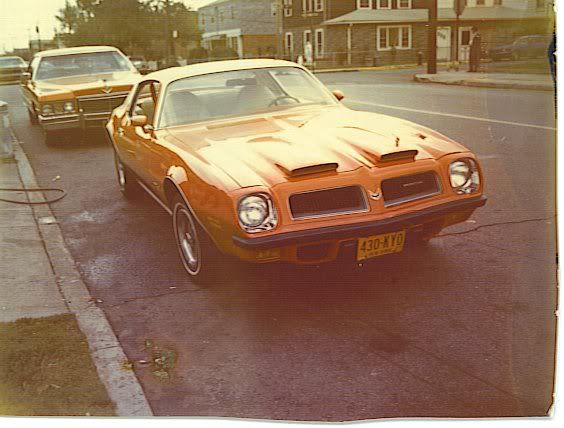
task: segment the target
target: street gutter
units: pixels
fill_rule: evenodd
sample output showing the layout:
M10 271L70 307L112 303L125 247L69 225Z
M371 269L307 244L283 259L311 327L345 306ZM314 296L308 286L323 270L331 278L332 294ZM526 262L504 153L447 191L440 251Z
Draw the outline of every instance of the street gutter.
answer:
M74 261L66 245L59 225L55 223L44 224L38 219L48 217L55 217L49 205L33 205L32 211L60 291L70 311L75 315L80 329L86 337L93 362L111 400L115 403L117 416L126 417L151 417L153 413L141 386L134 372L125 368L127 358L107 318L90 294L77 269ZM25 188L38 188L37 180L27 157L18 141L14 139L13 146L21 180ZM30 202L44 202L45 200L41 192L28 193Z

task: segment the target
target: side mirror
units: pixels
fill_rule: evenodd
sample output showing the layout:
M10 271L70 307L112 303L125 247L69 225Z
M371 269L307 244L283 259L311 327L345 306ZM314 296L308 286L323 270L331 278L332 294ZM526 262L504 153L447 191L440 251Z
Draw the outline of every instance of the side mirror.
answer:
M135 115L131 117L131 125L135 127L145 127L145 125L147 125L148 120L147 116L141 115Z
M343 92L340 90L336 89L332 91L332 92L336 99L339 101L343 100L345 96Z
M20 81L22 84L26 84L31 78L31 73L27 72L24 72L21 74Z

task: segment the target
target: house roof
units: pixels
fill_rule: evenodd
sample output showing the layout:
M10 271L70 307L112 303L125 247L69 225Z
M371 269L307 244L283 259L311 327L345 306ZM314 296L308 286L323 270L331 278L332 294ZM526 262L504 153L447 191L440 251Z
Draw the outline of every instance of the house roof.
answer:
M352 12L324 22L324 25L331 25L365 23L423 22L428 22L428 9L358 9ZM497 6L493 7L480 7L466 8L459 19L466 21L493 20L513 20L543 18L548 16L546 12L542 10L538 11L516 9L502 6ZM440 21L453 20L456 18L453 8L442 8L438 10L438 18Z

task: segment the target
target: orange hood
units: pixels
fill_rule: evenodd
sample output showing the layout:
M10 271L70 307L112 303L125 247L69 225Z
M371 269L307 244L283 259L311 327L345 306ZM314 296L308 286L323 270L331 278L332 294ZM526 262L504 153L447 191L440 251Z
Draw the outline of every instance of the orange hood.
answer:
M201 173L212 170L231 182L224 183L229 190L254 186L272 187L283 182L307 179L321 173L338 173L364 168L384 167L393 162L415 162L425 159L438 159L447 154L468 151L465 147L425 127L393 117L372 113L354 111L341 107L284 112L276 115L212 124L205 127L197 126L176 127L168 130L170 142L177 146L178 154Z
M140 75L133 72L124 71L124 72L107 73L66 77L36 81L35 88L40 101L54 101L58 100L69 99L80 96L102 94L129 91L134 84L140 79Z

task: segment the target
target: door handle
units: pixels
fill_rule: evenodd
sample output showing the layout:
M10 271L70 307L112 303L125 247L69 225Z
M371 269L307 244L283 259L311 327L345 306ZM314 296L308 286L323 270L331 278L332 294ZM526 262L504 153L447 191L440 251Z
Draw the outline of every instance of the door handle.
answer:
M124 129L121 127L120 126L117 130L118 135L123 136L124 134Z

